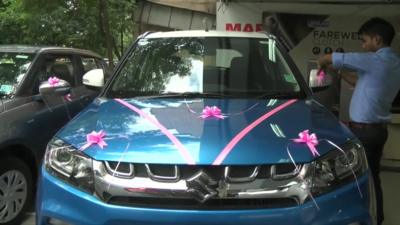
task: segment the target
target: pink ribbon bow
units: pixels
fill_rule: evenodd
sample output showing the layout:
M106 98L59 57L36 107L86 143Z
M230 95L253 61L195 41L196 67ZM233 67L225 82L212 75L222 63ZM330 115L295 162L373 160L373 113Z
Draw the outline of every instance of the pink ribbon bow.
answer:
M305 143L308 147L310 151L314 157L318 155L319 157L320 155L315 146L318 145L318 141L317 137L315 133L309 134L309 130L305 130L299 133L299 138L295 139L291 139L295 142L298 143Z
M210 118L215 117L213 118L223 119L226 117L221 114L221 110L216 106L211 106L213 107L206 106L203 110L201 116L199 116L203 119Z
M106 135L104 131L102 130L98 132L93 131L86 136L87 142L85 145L80 148L80 150L84 150L91 146L91 145L96 144L101 148L103 149L107 144L103 139L104 136Z
M318 85L322 85L324 80L325 80L326 76L326 72L325 74L324 70L319 70L317 75L317 79Z
M48 79L48 83L49 83L51 87L55 87L58 86L60 80L58 79L60 78L58 78L54 76L55 77L51 77Z

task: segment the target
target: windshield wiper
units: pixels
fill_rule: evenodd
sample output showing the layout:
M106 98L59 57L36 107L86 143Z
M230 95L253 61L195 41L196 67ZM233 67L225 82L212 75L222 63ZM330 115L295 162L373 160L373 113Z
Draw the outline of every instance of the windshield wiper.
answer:
M166 93L162 93L153 95L149 95L135 96L137 97L149 99L154 98L225 98L234 97L234 95L230 95L219 93L214 93L194 92L164 92Z
M292 98L305 98L304 93L300 92L286 92L274 91L272 92L242 92L232 93L226 94L228 93L204 92L140 92L118 93L113 93L112 96L115 97L117 96L121 98L136 98L145 99L168 98L256 98L260 99L265 98L287 99Z
M303 98L305 97L303 93L301 92L282 92L277 91L273 92L269 92L261 94L255 97L257 98L264 99L264 98L273 99L298 99Z

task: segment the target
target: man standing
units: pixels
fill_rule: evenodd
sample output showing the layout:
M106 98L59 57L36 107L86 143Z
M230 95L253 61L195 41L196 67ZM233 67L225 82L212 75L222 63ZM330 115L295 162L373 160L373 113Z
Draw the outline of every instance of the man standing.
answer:
M374 181L376 193L377 207L377 219L378 225L382 224L383 218L383 199L380 179L379 175L380 169L380 162L384 146L387 139L388 133L386 124L390 122L391 116L390 110L393 101L400 88L400 59L390 46L395 34L395 30L391 24L380 18L373 18L363 24L359 30L362 41L362 48L367 51L364 53L335 53L322 56L319 60L319 65L322 70L331 65L335 69L340 70L350 70L357 73L357 77L349 77L343 76L344 79L355 86L354 92L350 104L350 120L349 127L362 143L366 151L367 157Z

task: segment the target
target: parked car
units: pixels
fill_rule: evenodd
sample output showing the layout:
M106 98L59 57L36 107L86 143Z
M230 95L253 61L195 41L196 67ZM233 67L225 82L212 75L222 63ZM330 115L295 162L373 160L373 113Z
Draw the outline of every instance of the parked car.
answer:
M37 224L101 224L105 225L148 224L311 224L370 225L375 219L374 192L363 148L354 136L337 118L314 99L311 91L288 55L273 36L267 34L213 31L176 31L145 34L136 41L124 57L100 95L90 105L58 132L48 144L39 184L37 207ZM330 84L329 76L312 69L309 82L312 88L323 88ZM96 78L87 79L86 85L97 85Z
M82 83L82 76L93 69L105 69L105 64L100 56L90 51L70 48L22 46L12 45L7 46L1 45L0 50L0 224L18 224L32 201L38 175L38 170L47 143L62 126L94 99L99 92L85 87ZM60 85L69 87L65 92L52 93L52 88L47 82L50 77L58 81Z

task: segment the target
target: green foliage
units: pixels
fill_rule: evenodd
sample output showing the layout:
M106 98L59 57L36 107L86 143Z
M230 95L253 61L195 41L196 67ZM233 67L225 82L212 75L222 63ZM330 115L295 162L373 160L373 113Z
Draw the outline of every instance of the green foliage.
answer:
M108 21L101 20L100 15L104 14L99 6L101 0L25 0L0 0L0 40L0 44L17 44L50 45L63 46L90 49L103 55L107 55L107 50L112 51L113 55L119 58L124 50L132 40L134 23L133 14L135 7L135 0L106 0L108 7L104 10L108 10ZM106 35L110 36L113 44L111 49L106 49ZM108 34L104 28L104 22L107 22L110 28Z
M24 15L20 11L20 1L4 0L0 0L0 31L1 29L0 36L0 44L7 43L11 43L15 40L21 40L22 32L21 34L21 29L24 25Z

